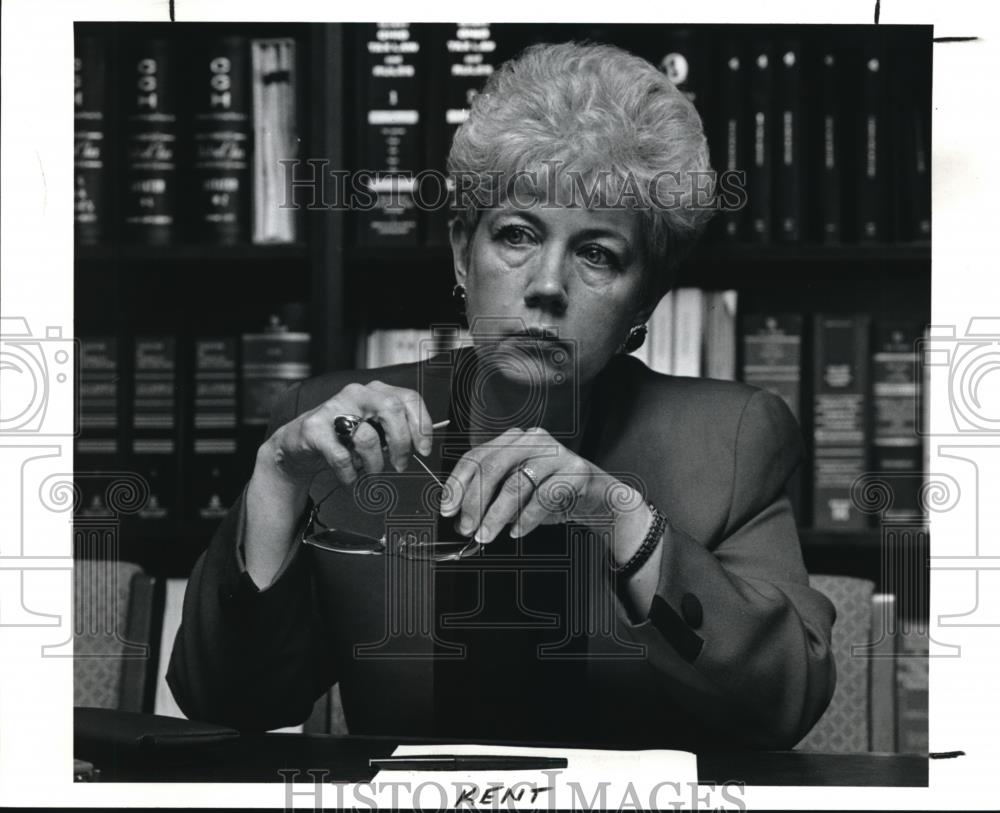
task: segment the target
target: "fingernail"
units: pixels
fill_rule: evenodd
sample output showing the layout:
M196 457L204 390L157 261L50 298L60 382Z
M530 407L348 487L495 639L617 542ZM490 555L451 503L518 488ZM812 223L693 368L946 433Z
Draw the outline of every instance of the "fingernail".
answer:
M425 457L431 454L432 449L432 445L431 441L427 440L423 440L420 444L419 449L420 453Z
M509 533L509 537L517 539L520 535L520 530L518 524L515 522L511 527Z
M492 539L492 535L490 530L486 525L482 525L476 532L473 539L479 544L488 544Z
M459 532L467 537L472 531L472 523L467 519L463 517L459 524Z
M441 510L442 516L448 517L454 514L456 510L456 507L442 503Z

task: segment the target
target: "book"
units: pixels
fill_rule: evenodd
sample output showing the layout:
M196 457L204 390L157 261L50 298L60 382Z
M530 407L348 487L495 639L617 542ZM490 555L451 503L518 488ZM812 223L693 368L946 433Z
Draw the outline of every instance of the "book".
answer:
M176 339L172 335L136 336L134 343L132 389L131 468L145 479L149 492L148 499L135 515L128 538L131 542L162 541L172 540L177 526L179 499L178 494L180 430L178 386L181 380L178 374Z
M701 375L704 321L703 293L700 289L686 287L675 290L673 333L673 375L697 377Z
M357 244L364 246L416 246L420 243L421 218L415 197L415 175L422 161L421 124L423 73L423 53L420 41L409 23L379 23L360 25L359 88L358 156L357 168L369 193L357 208L356 227Z
M929 749L929 716L928 712L929 690L929 636L927 630L916 624L900 630L897 640L897 707L896 712L897 726L896 741L898 753L926 754Z
M839 316L816 314L814 325L813 392L813 526L820 530L864 530L868 525L868 517L860 512L852 500L851 489L853 482L868 470L868 454L870 435L868 416L869 378L869 316L861 314Z
M429 117L427 125L427 168L436 171L428 174L421 190L421 198L425 205L426 223L425 241L428 245L445 246L449 244L448 228L452 215L453 183L441 183L446 167L446 161L455 134L468 115L472 103L496 67L497 45L493 29L489 23L456 23L443 26L435 32L441 34L432 39L433 50L428 70L429 81L436 92L427 94Z
M175 221L178 197L176 92L171 43L165 37L139 37L124 44L120 81L122 92L121 111L124 130L124 144L122 206L123 230L126 241L163 246L176 238Z
M121 368L118 339L113 336L81 337L79 356L79 433L75 440L74 470L77 474L76 482L79 493L76 515L82 517L109 517L112 513L106 502L105 489L109 482L89 475L98 472L113 472L121 469L121 437L122 431L121 412Z
M816 148L811 152L819 166L817 196L819 211L820 241L825 244L839 244L843 238L842 187L841 177L844 172L842 150L843 118L839 94L842 67L840 54L832 48L825 48L820 56L819 73L819 113L820 125Z
M748 114L749 155L748 160L747 197L748 239L756 243L767 243L771 241L772 221L772 182L771 107L773 100L773 60L770 43L758 42L752 47L749 65L750 83Z
M189 140L187 157L190 161L190 187L186 207L192 218L191 231L200 241L215 244L235 244L249 239L251 125L250 118L250 87L246 38L239 36L205 37L195 44L187 95L191 105L190 119L187 123Z
M746 204L746 145L748 129L745 117L745 59L739 42L730 40L723 43L715 52L716 69L721 78L719 90L715 134L711 146L715 153L713 164L720 173L718 188L720 207L716 229L723 241L736 242L742 238L743 210Z
M705 116L708 110L709 96L707 51L697 29L681 26L665 26L662 35L662 47L661 55L656 63L660 69L696 108L701 115Z
M237 464L238 396L237 341L235 337L200 337L193 340L191 365L193 379L186 419L188 428L185 460L183 465L186 494L187 517L200 539L207 542L215 526L235 500L247 475Z
M875 592L872 596L871 632L868 664L869 702L869 719L870 723L869 748L872 752L892 753L897 751L896 737L897 673L897 633L895 595Z
M742 351L741 376L744 382L768 391L782 398L801 427L803 318L799 314L774 312L770 313L749 313L742 316L740 330ZM797 523L802 524L804 519L805 469L800 465L788 480L787 491Z
M108 160L110 156L108 145L108 98L107 45L104 39L97 36L86 35L77 37L74 61L74 220L77 245L96 245L106 238L108 230Z
M744 315L741 321L742 353L742 380L746 383L774 393L783 399L796 419L801 422L802 337L803 319L799 314L774 312L776 313L751 313Z
M253 221L252 238L254 243L291 243L297 239L297 220L290 181L294 178L294 161L298 156L296 42L290 38L251 40L251 78L253 121Z
M858 242L878 242L886 239L885 207L887 176L885 163L884 83L884 69L882 53L875 43L866 43L865 47L853 53L859 75L858 110L854 139L857 151L855 172L856 228Z
M896 194L899 238L903 241L921 241L930 239L931 231L931 62L928 42L921 48L899 48L894 53L895 60L892 66L893 98L898 105L895 120L896 131L894 136L897 182L893 184Z
M736 333L737 301L738 295L735 290L705 292L704 298L705 320L704 377L726 380L736 380L736 366L737 346Z
M872 384L873 424L872 428L873 466L875 471L885 474L893 493L893 502L884 514L884 518L912 518L921 516L919 497L923 459L921 439L917 432L916 420L918 399L917 390L920 384L916 345L922 333L921 325L898 322L876 322L873 329Z
M244 333L241 338L240 387L240 430L238 440L239 466L249 471L278 398L295 382L309 377L311 373L310 352L310 333L297 329L296 321L275 313L269 316L268 323L261 331Z
M778 146L775 163L775 224L778 240L787 243L799 242L802 235L801 213L802 205L802 148L803 112L801 94L802 49L799 41L791 40L780 44L775 62L777 107L776 125L773 129Z

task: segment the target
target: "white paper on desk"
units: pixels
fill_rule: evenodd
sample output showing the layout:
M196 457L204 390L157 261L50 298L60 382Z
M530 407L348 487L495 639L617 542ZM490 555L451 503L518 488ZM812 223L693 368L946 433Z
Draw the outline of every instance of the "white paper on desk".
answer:
M408 745L398 746L392 756L423 754L488 755L513 755L565 757L569 763L566 769L483 771L380 771L372 781L373 786L388 782L398 783L396 803L402 806L440 805L447 807L510 809L619 809L624 806L645 809L674 809L692 806L693 794L697 794L697 762L694 753L668 750L630 751L464 744L460 745ZM377 791L377 798L382 802L384 794Z

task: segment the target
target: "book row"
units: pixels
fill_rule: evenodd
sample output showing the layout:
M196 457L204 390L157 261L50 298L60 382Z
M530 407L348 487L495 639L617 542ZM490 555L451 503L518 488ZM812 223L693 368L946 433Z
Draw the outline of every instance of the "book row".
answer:
M297 221L280 159L294 159L298 153L296 42L290 38L256 39L200 33L182 37L165 34L117 37L111 32L76 37L74 110L75 132L74 177L74 212L76 240L81 246L117 241L154 245L182 242L214 244L295 242Z
M554 28L538 33L516 25L448 25L443 36L431 26L394 23L358 26L357 141L353 168L414 178L423 170L443 170L454 133L467 116L469 105L501 61L541 36L566 39L571 36L620 44L657 64L697 107L705 124L714 170L727 176L719 185L719 215L712 229L713 238L722 242L871 243L922 241L930 238L930 43L888 42L870 33L850 39L815 30L803 37L761 36L758 28L745 35L730 27L724 37L690 27L648 26L639 33L624 26L575 31ZM449 207L427 204L442 199L437 178L415 193L386 181L378 190L378 205L357 214L355 237L360 246L446 245Z
M168 543L180 539L189 551L204 544L247 480L277 397L293 382L310 376L310 335L274 323L265 330L240 336L200 336L184 342L171 335L147 335L126 339L110 336L82 337L79 344L79 430L75 445L75 468L78 491L76 519L98 521L112 517L116 508L109 502L109 475L116 472L138 476L135 503L120 519L125 543Z

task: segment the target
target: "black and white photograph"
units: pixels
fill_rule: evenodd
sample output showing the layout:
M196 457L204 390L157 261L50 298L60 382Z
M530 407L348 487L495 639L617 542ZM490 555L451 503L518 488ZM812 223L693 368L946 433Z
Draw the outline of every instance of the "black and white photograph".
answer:
M860 4L835 16L609 11L464 24L468 8L405 23L399 7L338 22L332 9L193 9L166 2L139 14L60 7L52 41L68 73L40 82L17 72L46 15L18 3L5 22L4 51L22 31L20 50L4 60L3 331L0 341L0 450L11 506L0 543L0 635L16 666L0 688L0 804L30 804L26 782L50 776L52 804L454 809L940 808L987 804L968 782L987 779L990 674L1000 613L991 490L1000 413L999 318L989 291L987 165L970 150L989 136L984 19L958 2L954 19ZM53 724L12 726L31 692L61 705ZM33 105L45 107L52 131L39 135ZM38 748L56 726L59 747Z

